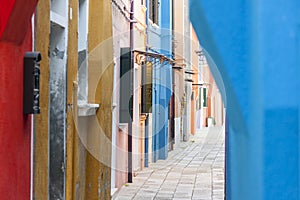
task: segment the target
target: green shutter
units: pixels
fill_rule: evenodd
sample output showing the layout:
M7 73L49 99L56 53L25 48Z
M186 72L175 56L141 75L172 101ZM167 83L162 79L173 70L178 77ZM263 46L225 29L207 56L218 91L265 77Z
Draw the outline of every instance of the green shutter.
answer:
M197 101L197 110L200 110L202 106L202 99L201 92L201 88L199 88L199 93Z
M207 89L205 88L203 88L203 107L207 107Z
M159 21L158 15L159 17L159 4L158 0L154 0L155 4L154 2L155 5L154 10L154 15L153 22L158 25L159 23L158 19Z
M131 53L130 48L121 48L120 65L120 94L119 117L120 123L128 123L132 121L132 112L133 108L132 101L132 93L131 89L132 85L132 81L131 60Z
M153 7L154 3L153 5L153 0L149 0L149 7L148 8L149 12L149 16L148 16L153 22L153 16L154 10L153 12Z
M142 65L142 113L150 113L152 112L151 107L152 109L152 65L151 63L147 63Z

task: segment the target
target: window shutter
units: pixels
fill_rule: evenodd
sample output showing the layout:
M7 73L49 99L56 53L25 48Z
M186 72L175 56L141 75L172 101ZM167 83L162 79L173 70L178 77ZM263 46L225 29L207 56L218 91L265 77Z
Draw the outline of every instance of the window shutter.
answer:
M133 108L132 101L132 93L131 88L132 82L131 61L131 53L130 48L121 48L120 67L120 105L119 107L120 111L119 116L120 123L130 123L132 120L132 112Z
M151 113L152 101L152 63L142 64L142 113Z
M153 0L149 0L149 17L153 22Z
M154 0L155 4L154 2L154 13L153 22L158 25L159 23L158 24L158 19L159 11L158 13L159 9L159 4L158 0Z
M207 107L207 89L205 88L203 88L203 107Z

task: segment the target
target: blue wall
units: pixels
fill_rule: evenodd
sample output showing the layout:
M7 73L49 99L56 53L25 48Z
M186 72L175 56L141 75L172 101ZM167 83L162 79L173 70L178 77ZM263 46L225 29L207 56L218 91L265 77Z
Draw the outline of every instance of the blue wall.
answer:
M300 199L299 188L299 129L300 119L299 115L300 101L299 95L300 69L300 2L296 0L287 1L279 0L272 1L268 0L263 1L255 0L249 1L231 0L227 2L216 0L205 1L201 0L191 0L190 9L191 20L208 58L209 64L219 86L226 104L228 121L226 135L226 191L227 199L241 200L280 199Z
M161 66L161 73L159 85L160 89L160 93L159 97L160 97L159 103L164 109L164 114L163 118L165 123L159 133L159 147L160 151L159 155L159 159L166 159L168 151L168 124L169 104L172 93L172 66L168 62L164 62ZM160 53L172 59L172 25L171 19L172 21L171 14L172 14L171 9L172 9L171 4L171 0L161 0L160 3L160 17L161 39L161 48Z
M168 151L168 115L169 109L168 105L172 94L172 69L171 65L166 62L161 63L158 59L155 59L153 67L153 87L152 96L153 106L152 110L153 122L152 128L153 140L153 158L154 162L158 159L166 159ZM148 23L147 30L147 44L150 46L146 49L151 52L165 55L171 58L172 54L172 49L171 12L171 8L170 0L160 1L159 12L159 28Z

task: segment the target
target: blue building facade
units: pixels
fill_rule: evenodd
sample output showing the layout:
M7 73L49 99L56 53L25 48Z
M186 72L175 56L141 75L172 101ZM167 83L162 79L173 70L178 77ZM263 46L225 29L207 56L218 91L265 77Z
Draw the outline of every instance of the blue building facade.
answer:
M295 0L289 1L257 1L247 1L231 0L227 2L215 0L206 1L202 0L191 0L190 6L191 20L196 31L201 44L205 51L212 72L221 91L227 108L226 147L226 199L240 200L281 199L295 200L300 199L299 186L300 175L299 170L300 97L299 89L300 79L300 2Z
M153 63L152 88L152 115L153 119L152 130L152 148L153 162L159 159L166 159L168 152L168 129L169 103L172 93L172 66L166 61L158 58L154 58L150 61ZM172 11L171 0L167 0L161 1L155 0L150 3L151 0L147 0L147 15L146 19L147 31L147 51L153 53L163 55L172 58L172 31L171 27L172 15Z

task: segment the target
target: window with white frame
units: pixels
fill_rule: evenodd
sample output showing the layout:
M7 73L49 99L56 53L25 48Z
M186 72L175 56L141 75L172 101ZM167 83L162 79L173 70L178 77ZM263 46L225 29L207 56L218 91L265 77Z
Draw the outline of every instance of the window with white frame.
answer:
M88 52L87 48L88 40L88 0L79 0L79 9L78 30L78 90L79 88L78 95L78 101L82 103L87 103L88 89Z
M149 18L153 23L158 25L159 23L159 0L149 0Z

